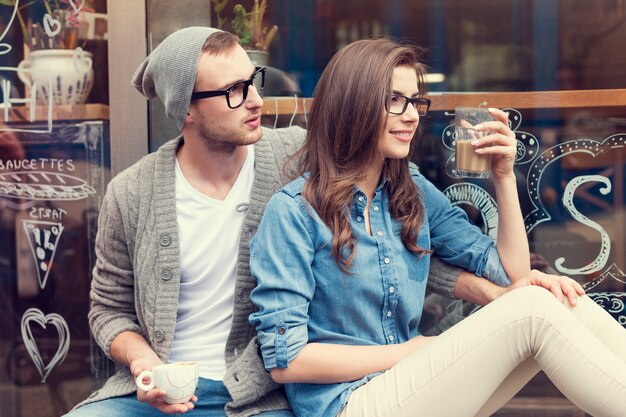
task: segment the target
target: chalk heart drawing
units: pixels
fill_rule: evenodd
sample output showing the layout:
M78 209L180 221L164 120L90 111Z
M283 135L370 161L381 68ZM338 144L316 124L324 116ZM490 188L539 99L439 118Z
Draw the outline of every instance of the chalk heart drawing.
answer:
M23 341L28 353L36 367L42 379L41 382L45 383L48 376L52 370L64 360L68 353L70 342L70 336L69 329L65 320L59 315L55 313L44 315L42 311L36 308L30 308L24 314L21 321L21 332ZM58 347L54 355L48 363L44 364L42 357L32 333L31 327L32 323L40 325L44 330L49 325L55 326L59 339Z
M537 157L539 149L539 142L537 138L530 133L519 130L522 122L522 118L521 114L518 110L508 108L502 110L509 115L509 128L516 134L516 157L515 164L520 165L528 163ZM442 135L442 142L444 146L450 150L455 151L456 136L454 122L444 128ZM447 175L453 178L459 178L456 172L455 163L455 153L453 152L446 163L446 171ZM454 116L454 113L449 112L445 112L445 116Z
M59 34L61 30L61 24L59 20L55 19L50 15L46 14L43 19L43 25L45 32L47 36L52 38Z
M78 74L82 74L87 72L91 69L93 64L91 59L81 47L77 47L74 51L73 56L73 62L74 68Z
M498 221L497 203L485 190L475 184L463 182L451 185L443 191L443 192L453 205L457 206L461 204L468 204L476 208L479 212L482 218L486 233L494 239L497 239Z
M30 220L23 220L23 226L29 243L36 267L39 285L42 290L45 288L49 274L52 268L55 254L57 249L59 240L64 228L61 223Z
M12 46L7 43L2 43L2 41L6 36L17 14L19 6L20 0L15 0L14 8L10 19L4 30L0 36L0 56L8 53L12 50Z
M587 295L614 317L622 326L626 327L626 292L592 292L592 290L604 282L614 280L626 286L626 275L614 262L606 271L597 278L583 285Z

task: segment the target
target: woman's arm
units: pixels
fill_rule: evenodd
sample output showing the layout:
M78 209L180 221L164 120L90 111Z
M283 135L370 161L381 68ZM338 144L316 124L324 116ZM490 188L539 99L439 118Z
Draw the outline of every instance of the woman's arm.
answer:
M279 383L320 383L325 384L345 382L357 380L369 374L388 370L404 358L429 341L430 337L418 336L404 343L387 345L356 346L314 343L308 343L290 363L288 368L275 368L270 371L273 379Z
M511 280L513 282L527 275L530 271L530 262L529 247L520 206L515 177L513 169L516 153L516 142L515 135L508 126L508 114L498 109L490 108L490 113L499 121L485 122L476 129L495 132L471 143L477 147L476 152L480 154L492 154L492 176L495 188L498 207L498 233L496 245L501 261Z

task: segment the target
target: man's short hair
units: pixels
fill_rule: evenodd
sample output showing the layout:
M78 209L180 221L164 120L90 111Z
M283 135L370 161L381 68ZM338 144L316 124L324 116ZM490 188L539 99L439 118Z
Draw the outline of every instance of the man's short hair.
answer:
M234 46L240 44L240 39L235 35L229 32L225 31L216 32L207 38L202 47L202 52L211 54L212 55L219 55L226 52L230 51Z

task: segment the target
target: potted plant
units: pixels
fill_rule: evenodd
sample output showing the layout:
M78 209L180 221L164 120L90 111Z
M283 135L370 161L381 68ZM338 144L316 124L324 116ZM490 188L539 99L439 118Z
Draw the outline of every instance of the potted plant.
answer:
M0 5L15 7L16 16L21 26L25 48L25 59L19 63L17 75L27 88L26 94L36 98L39 103L70 104L79 104L85 102L93 86L92 54L83 50L78 44L79 14L95 10L85 5L89 1L61 0L34 0L21 4L16 0L0 0ZM27 92L33 85L37 85L36 94Z
M231 21L231 26L233 33L239 37L241 45L247 52L254 64L258 66L267 66L269 55L268 50L279 28L275 25L269 28L263 24L264 17L268 4L268 0L255 0L249 12L241 3L236 4L233 9L234 18ZM222 29L226 20L221 13L230 0L212 0L214 5L218 20L217 25L218 28Z

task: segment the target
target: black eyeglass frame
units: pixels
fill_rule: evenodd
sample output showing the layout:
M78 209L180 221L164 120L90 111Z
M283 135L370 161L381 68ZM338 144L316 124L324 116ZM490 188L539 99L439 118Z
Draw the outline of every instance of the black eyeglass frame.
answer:
M255 71L248 80L238 82L223 90L193 92L191 96L191 101L220 96L225 96L229 108L236 109L245 103L247 96L249 87L254 84L254 79L260 72L261 76L261 82L260 89L257 89L258 93L262 96L265 81L266 67L255 67ZM231 106L230 99L230 90L243 83L243 92L242 90L243 97L242 101L236 106Z
M410 98L402 95L396 94L390 94L385 101L385 110L389 113L395 115L400 115L404 114L410 102L418 112L418 116L426 116L428 113L432 102L430 99L423 97L418 97ZM404 99L404 105L401 112L393 112L389 110L389 101L391 97L396 97ZM426 105L426 110L420 114L419 108L420 109L422 105Z

